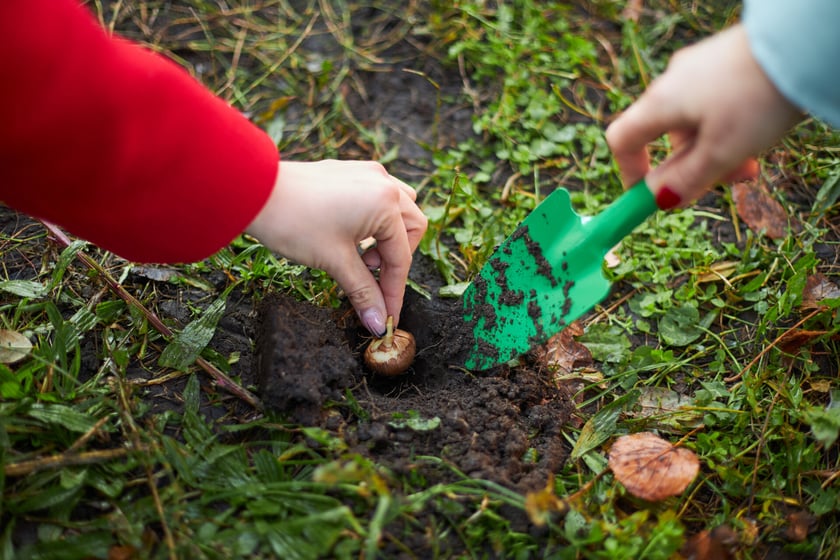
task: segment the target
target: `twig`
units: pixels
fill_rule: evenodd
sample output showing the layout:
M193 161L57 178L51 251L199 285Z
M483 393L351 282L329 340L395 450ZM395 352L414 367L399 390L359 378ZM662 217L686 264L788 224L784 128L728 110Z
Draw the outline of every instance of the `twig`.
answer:
M84 434L78 439L64 452L68 454L76 453L93 437L110 418L110 415L106 415L101 418Z
M765 416L765 418L757 445L750 488L748 504L746 511L748 512L752 510L755 498L755 491L761 456L763 451L763 447L766 441L766 435L769 422L772 417L772 413L780 394L778 390L773 399Z
M130 305L140 311L149 323L165 337L170 340L174 337L174 333L152 312L147 309L144 305L127 291L97 262L87 254L80 251L75 255L84 265L98 273L115 293ZM220 388L236 396L258 410L264 410L261 401L252 393L239 385L212 364L199 356L194 362L200 367L212 378ZM65 247L69 247L71 243L70 239L56 225L42 220L41 222L48 231Z
M834 481L840 477L840 471L837 471L833 473L821 484L821 489L824 490L831 486Z
M732 376L723 379L726 382L732 382L741 378L743 374L756 364L763 356L773 348L775 348L782 339L791 331L799 327L817 314L825 310L825 309L821 307L816 309L800 320L780 335L769 345L764 348L743 368L739 372Z
M598 322L604 317L616 309L637 293L637 289L633 289L632 291L626 294L608 307L603 309L595 315L587 319L585 322L587 326Z
M43 457L36 459L11 463L4 466L4 473L6 477L19 476L25 476L38 471L49 469L57 469L70 466L95 464L108 461L122 457L133 451L144 452L147 448L121 448L91 451L78 453L65 453Z

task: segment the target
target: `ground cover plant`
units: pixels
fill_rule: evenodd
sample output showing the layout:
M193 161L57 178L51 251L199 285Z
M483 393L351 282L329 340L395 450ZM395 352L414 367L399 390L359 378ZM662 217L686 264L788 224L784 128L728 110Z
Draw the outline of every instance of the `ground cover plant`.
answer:
M306 0L94 2L89 3L104 25L171 57L269 131L285 158L376 158L412 185L431 223L413 267L402 325L418 339L415 369L394 381L372 376L360 363L365 336L331 279L273 255L245 236L205 262L167 267L135 266L0 206L0 488L0 558L835 558L840 552L840 386L838 382L838 135L817 121L806 121L763 157L759 182L716 189L691 209L655 215L613 251L604 268L615 286L609 298L546 345L514 363L481 374L463 370L459 295L495 248L551 189L564 185L581 214L597 213L622 191L603 136L606 126L664 67L671 52L738 19L739 3L730 1L418 2ZM614 465L634 465L611 447L631 435L673 461L691 451L699 469L686 488L642 500ZM284 359L298 375L279 376ZM654 157L668 153L664 139Z

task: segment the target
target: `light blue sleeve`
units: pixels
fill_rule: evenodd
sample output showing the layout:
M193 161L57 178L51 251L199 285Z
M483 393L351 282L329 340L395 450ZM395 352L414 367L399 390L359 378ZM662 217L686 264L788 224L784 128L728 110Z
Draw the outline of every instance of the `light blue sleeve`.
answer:
M840 127L840 0L745 0L743 19L753 53L760 65L783 95L797 107L836 127Z

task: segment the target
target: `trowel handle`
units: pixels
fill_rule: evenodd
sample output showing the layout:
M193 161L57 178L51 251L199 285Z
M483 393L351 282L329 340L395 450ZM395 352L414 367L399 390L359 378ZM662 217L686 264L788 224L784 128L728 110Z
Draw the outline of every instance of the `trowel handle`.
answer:
M591 239L596 240L603 248L605 253L625 237L657 210L655 198L644 179L642 179L586 224Z

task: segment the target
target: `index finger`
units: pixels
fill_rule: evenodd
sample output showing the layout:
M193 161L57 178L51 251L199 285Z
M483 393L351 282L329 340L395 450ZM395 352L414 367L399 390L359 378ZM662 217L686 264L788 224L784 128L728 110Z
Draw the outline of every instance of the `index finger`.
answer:
M676 108L668 103L669 96L659 94L660 89L655 81L648 90L610 125L606 132L606 139L621 172L622 179L625 185L632 185L646 176L651 169L648 144L669 132L690 127L690 120Z
M412 252L407 233L402 226L402 220L398 211L383 223L384 229L375 234L377 241L377 250L380 260L379 284L384 300L387 314L393 316L395 323L398 323L411 261Z

